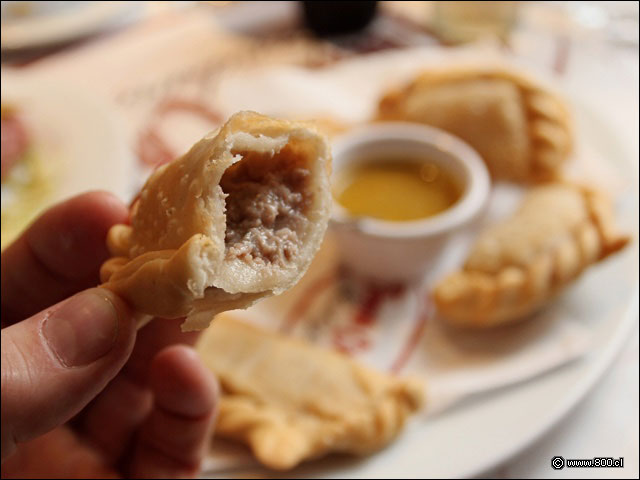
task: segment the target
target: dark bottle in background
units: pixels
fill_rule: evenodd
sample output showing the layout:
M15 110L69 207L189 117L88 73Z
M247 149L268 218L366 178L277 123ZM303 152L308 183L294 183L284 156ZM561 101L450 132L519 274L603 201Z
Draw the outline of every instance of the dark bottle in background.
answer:
M362 29L368 25L374 17L377 9L377 1L302 1L305 25L318 36L326 36L344 34L355 32Z

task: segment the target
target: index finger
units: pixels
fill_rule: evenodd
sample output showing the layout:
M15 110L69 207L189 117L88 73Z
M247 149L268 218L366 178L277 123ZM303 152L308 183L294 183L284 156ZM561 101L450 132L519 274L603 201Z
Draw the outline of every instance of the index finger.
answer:
M75 197L51 208L42 215L13 243L1 253L1 287L2 325L5 326L28 317L48 307L81 290L95 286L99 283L99 267L109 256L105 243L107 232L113 224L127 222L128 209L117 197L106 192L89 192Z

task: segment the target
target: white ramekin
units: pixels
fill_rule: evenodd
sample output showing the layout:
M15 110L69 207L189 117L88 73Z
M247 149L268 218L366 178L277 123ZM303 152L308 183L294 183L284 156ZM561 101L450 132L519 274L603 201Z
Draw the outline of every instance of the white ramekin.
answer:
M337 177L342 169L364 158L387 156L394 158L404 155L423 156L450 173L455 178L462 190L461 198L451 207L440 214L421 220L396 222L380 220L368 217L352 218L341 205L334 201L331 226L339 245L343 262L355 272L379 281L412 281L421 279L441 253L449 235L473 219L485 207L490 189L490 180L485 164L477 153L463 141L439 129L417 124L395 122L366 125L336 138L333 143L333 175Z

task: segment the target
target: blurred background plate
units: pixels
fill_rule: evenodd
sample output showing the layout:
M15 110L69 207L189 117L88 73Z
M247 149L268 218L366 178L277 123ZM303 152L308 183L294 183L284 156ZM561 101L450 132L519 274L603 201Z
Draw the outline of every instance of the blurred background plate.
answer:
M632 145L611 124L603 109L585 96L586 91L575 92L571 99L576 118L580 163L587 168L592 160L615 178L624 179L624 186L617 189L619 202L616 207L620 222L633 236L632 244L618 255L591 269L553 305L559 316L578 321L591 329L594 340L593 349L583 358L529 381L470 398L438 415L411 422L397 440L377 454L361 459L335 455L305 464L285 474L271 472L257 467L211 472L206 478L412 478L465 478L478 475L504 462L532 444L571 411L602 377L637 325L638 311L638 237L637 156ZM602 175L600 182L611 187L606 176ZM609 451L606 455L619 456L619 452ZM617 475L612 468L608 474ZM603 420L609 412L602 412Z
M138 7L138 2L117 2L61 1L44 2L30 1L3 1L1 5L1 46L3 51L42 47L56 45L93 34L108 27L113 26L132 14Z
M29 195L31 204L27 206L20 204L26 197L3 180L2 187L2 247L8 244L18 231L49 206L61 200L88 190L101 189L111 191L124 200L130 197L134 163L132 154L115 112L106 104L99 101L93 96L75 87L40 80L36 81L19 73L2 71L2 103L16 109L27 130L33 155L44 172L45 184L37 197Z

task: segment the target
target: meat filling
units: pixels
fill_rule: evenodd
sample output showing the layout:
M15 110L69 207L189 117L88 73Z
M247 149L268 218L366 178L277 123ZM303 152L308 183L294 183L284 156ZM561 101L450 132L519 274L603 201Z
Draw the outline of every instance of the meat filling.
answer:
M308 222L305 213L310 200L306 188L310 172L291 148L287 146L280 152L272 157L262 154L236 152L243 156L242 160L226 171L220 183L226 196L226 231L225 242L227 259L237 258L257 266L274 265L284 267L295 258L300 248L301 236Z

